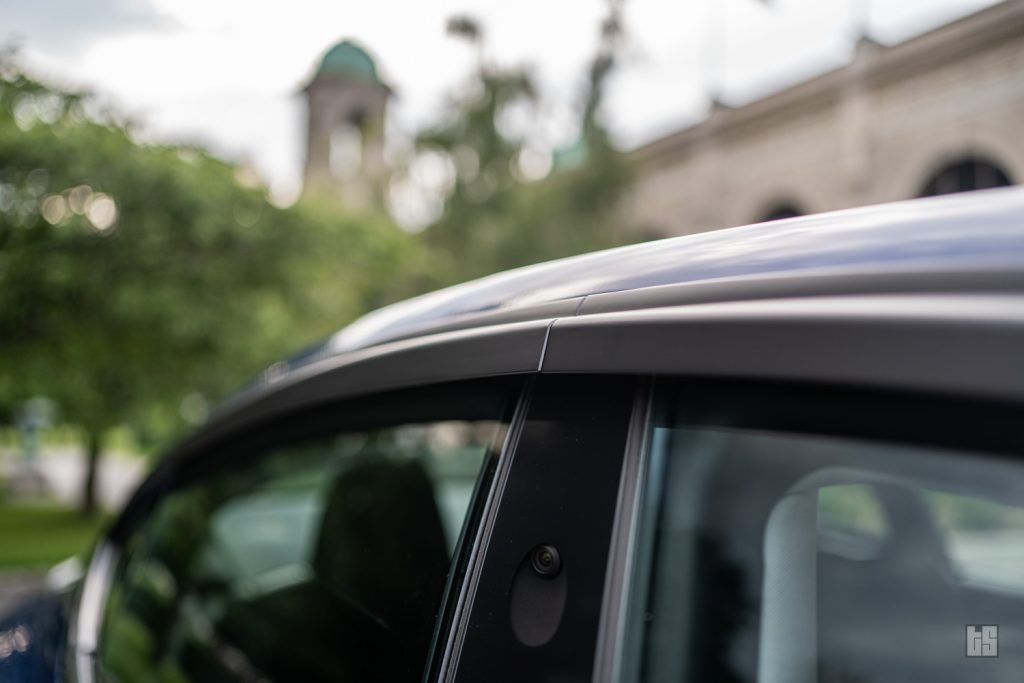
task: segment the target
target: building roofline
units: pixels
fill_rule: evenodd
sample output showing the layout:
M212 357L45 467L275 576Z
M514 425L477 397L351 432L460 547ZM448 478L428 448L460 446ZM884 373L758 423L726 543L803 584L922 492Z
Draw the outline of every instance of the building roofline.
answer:
M711 135L739 135L749 130L763 129L767 122L788 120L793 112L823 107L837 102L850 85L870 88L883 86L915 73L949 64L981 49L989 49L1024 33L1024 0L1004 0L999 3L891 46L886 46L869 39L861 39L856 46L853 59L845 65L742 105L713 107L706 119L642 145L628 153L633 160L642 165L657 165L686 149L705 141Z

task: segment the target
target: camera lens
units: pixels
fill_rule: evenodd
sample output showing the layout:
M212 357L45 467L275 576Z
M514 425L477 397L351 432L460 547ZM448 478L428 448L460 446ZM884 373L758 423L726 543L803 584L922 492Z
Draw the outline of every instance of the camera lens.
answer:
M544 578L553 578L558 574L561 568L561 560L557 549L545 543L534 548L531 552L531 565L536 574Z

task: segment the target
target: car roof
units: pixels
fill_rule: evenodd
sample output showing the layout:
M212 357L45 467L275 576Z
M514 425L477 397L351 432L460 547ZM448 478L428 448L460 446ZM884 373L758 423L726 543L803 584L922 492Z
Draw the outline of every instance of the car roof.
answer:
M724 282L794 275L803 285L799 295L815 296L823 273L867 272L883 281L901 273L956 269L979 271L997 269L1024 272L1024 188L1006 188L870 206L660 240L581 255L504 272L390 305L368 314L326 339L275 365L268 372L275 377L319 359L414 336L490 324L579 314L588 299L614 293L636 293L677 285Z

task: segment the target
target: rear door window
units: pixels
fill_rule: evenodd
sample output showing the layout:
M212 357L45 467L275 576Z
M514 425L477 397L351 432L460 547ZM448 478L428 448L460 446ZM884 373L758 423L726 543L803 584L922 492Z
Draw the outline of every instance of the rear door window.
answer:
M823 390L765 389L741 399L720 396L700 406L700 390L677 388L664 393L650 434L630 598L622 639L621 680L795 683L862 681L1015 681L1024 667L1024 470L1010 408L1000 407L1007 419L1002 428L987 415L986 430L973 434L969 410L893 396L868 400L855 412L849 399ZM956 436L956 446L946 445L945 434ZM972 435L980 447L968 447Z

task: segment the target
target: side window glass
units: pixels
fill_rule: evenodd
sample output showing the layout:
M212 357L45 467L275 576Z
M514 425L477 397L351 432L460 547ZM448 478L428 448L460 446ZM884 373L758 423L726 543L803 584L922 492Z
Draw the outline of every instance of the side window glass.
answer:
M420 680L454 556L481 474L503 440L505 426L499 419L418 423L364 432L348 432L309 440L232 460L232 466L165 495L149 518L128 541L108 601L99 654L100 673L110 681L257 681Z
M744 428L740 419L691 412L674 414L667 407L651 434L625 627L619 680L670 681L742 681L766 683L826 683L846 681L1013 681L1024 664L1024 463L1012 455L956 450L776 428Z

